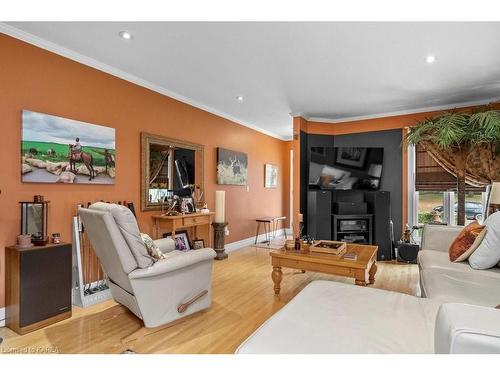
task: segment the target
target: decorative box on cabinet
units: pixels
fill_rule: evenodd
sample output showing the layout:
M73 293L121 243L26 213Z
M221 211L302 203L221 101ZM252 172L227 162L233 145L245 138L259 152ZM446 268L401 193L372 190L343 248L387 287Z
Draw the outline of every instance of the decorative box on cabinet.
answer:
M6 247L6 326L20 334L25 334L65 319L71 317L72 249L70 244L60 243L62 244L51 244L22 249L15 246Z

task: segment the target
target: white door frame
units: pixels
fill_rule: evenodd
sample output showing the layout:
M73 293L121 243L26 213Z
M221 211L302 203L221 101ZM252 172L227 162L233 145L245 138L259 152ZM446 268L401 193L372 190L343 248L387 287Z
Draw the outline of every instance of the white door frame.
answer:
M294 163L294 153L292 148L290 151L290 167L289 165L290 171L289 175L290 177L290 194L289 198L290 202L289 207L289 216L290 214L289 227L291 233L293 233L293 229L294 213L294 207L293 203L294 199L294 167L293 169Z

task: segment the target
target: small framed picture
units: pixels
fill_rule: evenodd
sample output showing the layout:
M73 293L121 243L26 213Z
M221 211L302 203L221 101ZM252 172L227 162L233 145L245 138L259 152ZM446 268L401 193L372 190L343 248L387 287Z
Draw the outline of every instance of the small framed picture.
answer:
M188 233L186 230L176 231L174 240L175 244L175 248L176 250L185 251L191 250ZM170 231L169 233L165 233L163 234L163 238L172 238L172 234Z
M182 197L181 200L181 211L185 213L192 213L196 211L195 206L194 199L191 197Z
M265 188L276 188L277 186L278 169L276 165L269 164L265 164Z
M193 249L200 249L205 248L204 240L202 239L197 239L193 241Z
M341 147L338 149L336 162L339 164L360 168L362 168L364 164L367 152L367 148L363 147Z

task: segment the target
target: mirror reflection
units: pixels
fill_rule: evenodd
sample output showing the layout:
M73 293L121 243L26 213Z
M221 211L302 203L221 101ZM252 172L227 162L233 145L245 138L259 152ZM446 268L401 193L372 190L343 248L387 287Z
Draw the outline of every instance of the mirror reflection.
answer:
M143 180L142 189L142 210L155 210L160 209L160 205L175 195L183 197L192 196L193 192L203 192L203 146L196 144L144 133L142 135L142 158L143 156L142 169Z
M174 191L181 191L185 189L194 189L195 181L195 151L191 149L179 148L170 145L150 144L149 162L150 168L148 198L150 202L159 202L171 196Z
M27 204L25 207L25 215L23 215L24 222L23 223L23 228L25 228L25 233L21 234L30 234L36 237L41 237L45 234L43 232L44 230L42 222L43 218L43 207L39 204Z

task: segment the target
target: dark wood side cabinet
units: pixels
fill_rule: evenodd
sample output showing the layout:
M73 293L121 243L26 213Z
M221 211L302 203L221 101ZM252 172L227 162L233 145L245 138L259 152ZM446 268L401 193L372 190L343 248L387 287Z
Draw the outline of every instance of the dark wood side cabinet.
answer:
M72 301L71 297L72 277L72 249L71 244L62 243L60 244L49 244L45 246L37 246L25 249L20 249L15 246L6 247L6 326L21 335L41 328L70 317Z

